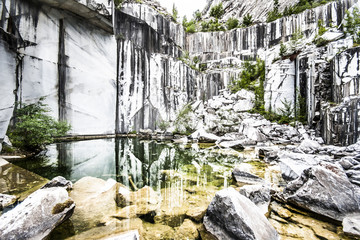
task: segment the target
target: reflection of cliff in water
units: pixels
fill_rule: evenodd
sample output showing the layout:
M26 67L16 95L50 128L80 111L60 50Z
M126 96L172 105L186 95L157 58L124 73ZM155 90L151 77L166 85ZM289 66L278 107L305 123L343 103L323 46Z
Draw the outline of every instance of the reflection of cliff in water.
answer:
M198 145L189 146L166 143L159 143L152 141L139 141L138 139L118 138L116 139L104 139L73 142L68 142L51 145L45 155L33 158L26 161L22 161L17 164L40 175L50 179L55 176L61 175L74 182L85 176L91 176L104 179L113 178L127 186L134 188L133 184L138 188L148 185L154 188L161 187L165 187L165 182L174 177L181 178L184 177L173 173L177 172L186 173L187 179L191 178L190 185L199 185L200 182L205 183L213 180L219 178L218 170L227 164L232 165L239 160L232 156L225 156L219 153L205 149L200 149ZM215 172L213 168L217 168Z

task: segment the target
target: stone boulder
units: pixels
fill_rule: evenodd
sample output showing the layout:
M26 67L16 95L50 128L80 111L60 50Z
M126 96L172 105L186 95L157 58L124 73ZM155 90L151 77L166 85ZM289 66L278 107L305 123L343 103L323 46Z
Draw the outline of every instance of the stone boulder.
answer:
M9 206L15 203L17 199L17 197L13 195L3 194L0 193L0 210L4 209L4 208Z
M197 222L201 222L206 213L207 209L207 207L205 204L204 206L198 207L193 207L188 209L186 213L186 217L188 217Z
M345 217L342 223L344 233L351 236L360 237L360 215L353 215Z
M105 224L109 222L109 218L116 213L117 208L115 199L116 199L118 184L114 184L112 188L108 189L112 181L105 181L102 179L91 177L84 177L79 180L73 185L73 189L70 193L71 198L76 202L77 206L72 217L74 229L76 231L85 231L93 228L101 224Z
M150 187L146 186L142 188L135 192L131 192L124 187L120 186L116 195L116 201L118 206L123 208L117 211L113 216L122 219L128 219L140 217L148 215L148 216L153 217L156 215L156 211L159 209L159 205L160 199L157 193Z
M10 240L13 239L43 239L47 237L53 229L71 216L75 207L73 200L69 197L68 193L64 188L58 187L54 187L52 188L40 189L33 193L20 204L12 210L4 214L0 218L0 226L1 238Z
M251 200L255 205L259 207L261 211L264 215L268 213L271 199L270 188L266 186L260 185L246 185L242 187L241 187L239 192L243 195Z
M243 121L239 128L239 133L242 133L247 139L252 140L258 142L263 142L267 140L267 137L261 132L257 126L255 126L251 123L248 122L254 119L245 119L248 121Z
M118 190L117 189L116 200L117 206L122 208L126 206L130 205L130 197L131 193L130 190L125 187L120 186Z
M195 240L199 238L199 233L197 229L197 227L191 220L187 219L185 219L182 225L176 229L175 235L175 239L180 240Z
M304 171L299 178L289 183L284 190L284 197L288 202L303 208L338 221L342 221L346 216L347 214L354 213L360 213L360 195L357 188L350 182L342 169L336 165L322 162L319 166L315 166L305 170Z
M266 218L259 210L257 206L247 198L232 188L227 188L216 193L216 194L209 206L206 214L204 218L204 225L207 231L213 235L218 239L228 239L267 240L277 240L279 237L276 231L270 224Z
M237 150L243 150L244 148L244 146L243 146L245 142L244 140L237 140L235 141L223 141L219 143L219 145L220 147L236 149Z
M282 151L278 153L278 157L279 165L281 169L283 179L287 181L291 181L294 180L300 176L304 170L308 168L316 165L322 161L328 161L328 162L332 161L332 157L325 155L314 155L310 154L296 153L288 151Z
M208 133L203 129L199 129L190 135L190 138L198 140L199 142L206 143L214 143L220 140L221 138L213 134L209 133Z
M67 190L71 190L72 188L72 182L68 180L61 176L56 176L58 177L54 177L51 181L44 185L41 189L56 187L62 187L66 189Z
M261 178L257 176L242 170L237 167L235 167L232 173L232 177L234 181L235 181L237 185L241 186L245 184L262 184L265 182L264 179Z
M299 147L299 151L300 150L306 153L313 153L319 151L319 150L321 147L321 145L316 141L310 139L306 139L302 141Z

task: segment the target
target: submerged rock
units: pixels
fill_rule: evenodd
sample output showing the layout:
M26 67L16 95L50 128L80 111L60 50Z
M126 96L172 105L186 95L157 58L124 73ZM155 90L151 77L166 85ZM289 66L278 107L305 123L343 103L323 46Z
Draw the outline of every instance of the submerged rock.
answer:
M186 213L186 216L192 219L197 222L201 222L206 213L207 209L207 206L203 205L205 206L199 207L193 207L188 209Z
M0 230L2 239L43 239L47 237L53 229L71 216L75 207L73 200L69 196L67 191L60 187L54 187L52 188L40 189L33 193L14 209L4 214L0 218Z
M284 190L284 196L287 201L300 207L314 212L341 222L345 218L347 214L354 213L360 213L360 194L354 185L350 182L342 169L333 164L325 163L323 163L319 166L315 166L305 170L299 178L289 183Z
M147 240L169 239L175 239L175 232L173 228L169 226L160 224L155 224L145 223L143 224L144 228L146 237Z
M204 219L204 225L207 231L219 239L245 239L250 240L254 239L261 240L278 240L278 235L274 228L270 224L264 215L260 213L257 206L247 198L232 188L228 188L217 192L208 208L207 212Z
M176 229L175 238L175 239L180 240L195 240L199 238L199 233L197 229L197 227L191 220L187 219L185 219L182 225Z
M110 189L106 190L108 187L105 180L92 177L84 177L79 180L73 185L73 189L70 193L70 195L76 203L77 206L72 217L72 222L73 222L75 231L82 232L80 231L85 231L99 225L107 223L112 215L116 213L116 201L115 201L117 190L117 184L113 185Z

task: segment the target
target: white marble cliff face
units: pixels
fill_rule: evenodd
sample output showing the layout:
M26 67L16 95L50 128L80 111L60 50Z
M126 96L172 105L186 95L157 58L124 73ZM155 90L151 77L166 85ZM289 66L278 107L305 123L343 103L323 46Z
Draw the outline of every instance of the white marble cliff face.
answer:
M181 25L175 23L158 13L159 9L145 4L127 3L119 10L108 12L113 14L113 29L108 29L108 17L103 7L98 11L93 6L102 6L109 10L112 6L111 2L100 0L85 6L85 1L76 2L87 9L77 16L73 14L76 9L70 7L62 10L54 9L48 0L43 0L43 5L33 5L25 1L7 0L0 2L1 17L0 24L3 29L10 29L5 35L17 37L18 41L10 41L8 37L0 41L1 52L0 61L1 71L0 86L3 98L0 102L0 140L4 137L16 101L31 103L45 96L53 117L69 122L72 126L71 134L100 134L121 133L144 128L156 128L161 121L173 120L184 105L190 102L207 99L219 94L220 90L226 88L231 81L239 76L241 61L258 57L265 59L267 68L267 77L265 85L265 99L267 108L275 110L283 107L283 101L294 103L299 83L297 62L288 60L272 63L278 56L280 41L288 42L293 34L299 29L303 32L307 43L311 42L317 31L318 19L322 19L325 24L340 24L347 8L354 4L355 0L342 0L341 4L335 2L269 23L258 24L250 27L223 32L186 34ZM190 59L196 56L209 67L205 72L196 71L179 60L183 51L189 51ZM333 43L325 55L334 56L338 49ZM353 85L339 84L353 93L357 87ZM317 60L316 56L309 57L304 53L301 59ZM262 7L270 9L271 2L259 7L254 13ZM9 20L10 15L17 20L15 24ZM308 82L314 81L314 77L306 76ZM94 24L93 19L99 19L100 24ZM15 44L15 50L10 50L11 44ZM231 4L244 4L241 0ZM311 100L308 104L313 106L315 101ZM10 25L16 27L11 33ZM348 61L343 57L340 63ZM336 71L345 71L341 67ZM216 4L217 0L209 3ZM65 0L69 3L74 0ZM350 94L344 93L344 97Z

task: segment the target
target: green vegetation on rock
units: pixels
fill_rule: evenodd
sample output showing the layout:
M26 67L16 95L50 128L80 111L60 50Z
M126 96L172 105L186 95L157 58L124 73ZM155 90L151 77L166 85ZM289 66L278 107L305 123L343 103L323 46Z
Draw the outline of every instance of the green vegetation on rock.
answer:
M254 22L252 15L248 14L244 16L242 25L244 26L242 27L246 27L251 26Z
M190 104L187 104L181 109L176 118L174 123L175 129L175 131L173 132L178 133L184 135L189 135L195 131L196 130L192 128L190 123L191 119L190 114L192 112L192 108Z
M334 0L300 0L297 4L293 6L287 7L284 9L283 13L279 12L279 2L280 1L276 0L274 2L274 6L273 10L269 12L267 18L267 22L271 22L282 17L289 16L293 14L298 14L308 9L316 8L317 7L325 4Z
M346 13L345 22L344 28L345 26L345 33L346 33L353 36L354 43L356 44L360 44L360 15L359 10L356 6L353 10L353 11L351 14L348 10Z
M265 110L264 92L265 70L265 61L258 59L255 61L257 62L245 61L242 66L243 70L240 75L240 79L233 80L229 87L232 93L236 93L242 89L246 89L255 93L255 99L254 108L250 112L254 113L258 113L262 115L267 119L271 121L275 121L283 124L285 123L289 123L296 120L297 121L305 122L306 120L305 104L305 99L301 97L300 92L297 93L298 98L295 108L291 103L286 100L282 101L283 107L279 109L280 114L270 111Z
M242 65L243 70L240 75L240 79L234 80L229 87L230 91L234 93L242 89L253 91L255 94L255 108L254 106L255 111L264 111L264 92L265 70L265 63L263 60L257 59L255 63L250 61L245 61Z
M229 18L226 23L228 31L229 30L231 30L239 27L239 23L238 19L234 18Z
M66 135L66 133L71 129L70 125L65 122L58 122L46 113L50 112L47 105L43 103L43 97L39 101L33 104L23 104L20 108L16 109L14 114L15 118L15 124L8 129L8 134L14 146L18 147L25 150L38 152L42 150L46 145L54 142L54 138Z
M220 19L224 14L225 13L222 3L219 3L219 4L212 7L210 11L210 16L216 18L216 19Z
M175 22L177 22L178 18L178 11L175 5L176 4L173 4L172 13L172 20Z

